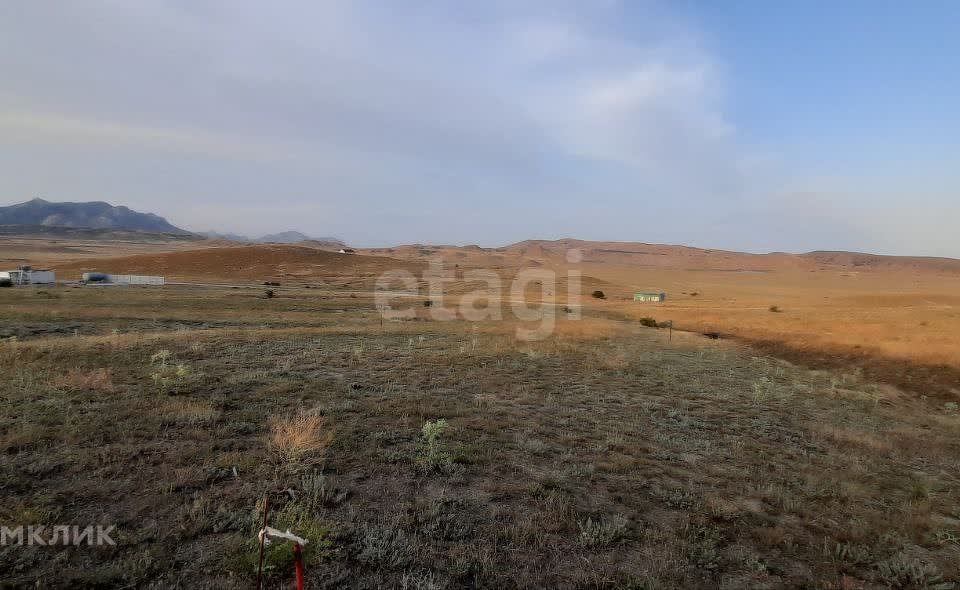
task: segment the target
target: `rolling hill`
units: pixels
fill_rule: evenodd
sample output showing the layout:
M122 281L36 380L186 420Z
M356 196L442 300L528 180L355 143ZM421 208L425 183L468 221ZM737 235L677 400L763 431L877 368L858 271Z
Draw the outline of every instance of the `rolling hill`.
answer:
M477 246L461 246L414 244L382 248L363 249L365 253L408 260L426 260L437 257L453 262L493 267L525 264L564 265L568 263L567 253L576 250L579 254L579 263L632 269L749 272L805 271L827 270L848 272L899 271L960 275L960 260L948 258L905 256L890 256L849 252L818 251L800 254L777 252L760 254L676 245L652 244L638 242L590 241L571 239L528 240L496 248L481 248Z
M83 259L56 265L56 271L66 278L77 278L84 272L94 270L118 274L137 274L160 275L175 279L194 280L251 281L273 280L290 281L307 281L335 277L375 277L388 270L403 269L416 273L421 272L424 265L416 262L403 263L393 259L374 256L352 256L299 245L273 244L219 247L93 259Z

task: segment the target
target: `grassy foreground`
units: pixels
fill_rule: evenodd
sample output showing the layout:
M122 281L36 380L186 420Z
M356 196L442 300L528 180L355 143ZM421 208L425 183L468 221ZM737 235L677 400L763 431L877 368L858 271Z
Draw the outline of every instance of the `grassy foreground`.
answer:
M642 327L633 323L600 320L562 321L555 336L541 342L517 342L511 322L478 323L413 321L381 323L364 300L290 291L268 300L246 291L57 290L0 292L0 321L10 330L29 324L31 330L0 344L0 525L115 524L116 547L0 546L0 584L13 587L250 587L255 574L260 502L268 494L273 505L271 525L307 537L308 587L779 588L951 588L960 580L960 417L956 404L918 398L849 374L808 371L729 343ZM292 579L289 551L280 545L268 552L268 587L287 587Z

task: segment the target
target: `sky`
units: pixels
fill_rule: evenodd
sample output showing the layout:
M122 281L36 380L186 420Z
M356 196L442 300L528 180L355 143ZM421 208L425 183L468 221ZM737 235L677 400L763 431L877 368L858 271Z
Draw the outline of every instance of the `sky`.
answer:
M334 236L358 246L422 243L502 245L526 239L573 238L679 244L757 252L830 249L960 257L960 3L935 0L913 3L873 0L694 1L536 0L423 1L311 0L264 2L217 0L53 0L0 3L0 206L39 197L54 201L106 201L161 215L181 228L259 235L293 229L315 236Z

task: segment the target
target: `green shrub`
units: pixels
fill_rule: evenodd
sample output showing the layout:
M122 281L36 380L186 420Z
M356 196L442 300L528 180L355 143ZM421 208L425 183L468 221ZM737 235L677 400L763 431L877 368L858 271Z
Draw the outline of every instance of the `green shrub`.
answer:
M601 547L611 545L625 537L629 522L624 516L618 514L610 517L591 517L577 522L579 531L578 538L580 544L586 547Z
M721 539L719 531L711 527L697 526L691 526L686 530L687 544L687 556L690 562L698 567L709 570L718 568L721 558L719 546Z
M441 439L441 435L448 427L448 422L442 418L435 421L428 421L422 426L421 446L416 459L417 465L424 471L449 471L453 466L452 456Z
M920 561L914 558L909 558L903 555L899 555L890 559L877 563L875 567L880 580L891 587L900 588L914 588L928 590L951 590L955 588L955 584L944 580L943 576L935 566Z
M150 363L153 369L150 376L154 383L158 385L161 392L165 393L169 393L173 386L183 383L190 374L190 371L186 364L176 362L173 358L172 354L169 350L163 349L154 354L150 358Z

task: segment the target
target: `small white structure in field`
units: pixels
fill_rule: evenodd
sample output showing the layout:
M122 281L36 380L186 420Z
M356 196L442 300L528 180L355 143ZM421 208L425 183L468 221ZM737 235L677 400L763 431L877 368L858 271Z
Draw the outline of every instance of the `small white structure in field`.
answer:
M35 269L29 266L21 266L17 270L13 270L0 272L0 286L48 285L54 284L56 280L54 272L49 270Z
M83 273L81 281L86 284L121 285L139 285L162 286L166 283L163 276L129 275L111 274L95 272Z

